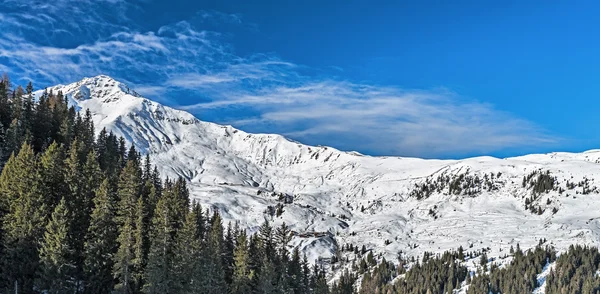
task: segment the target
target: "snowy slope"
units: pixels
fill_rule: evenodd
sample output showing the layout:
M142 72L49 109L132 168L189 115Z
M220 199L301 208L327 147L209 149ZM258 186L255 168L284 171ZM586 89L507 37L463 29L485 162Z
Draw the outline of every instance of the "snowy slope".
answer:
M203 205L220 209L227 220L237 220L253 231L267 216L267 206L285 205L283 215L272 218L276 225L285 221L299 234L294 240L311 258L332 256L338 246L348 243L373 249L393 261L402 250L406 256L419 255L426 251L438 252L463 246L467 251L490 247L489 256L501 256L518 243L524 248L534 247L541 238L546 238L560 250L573 243L600 244L600 195L595 187L600 185L600 152L537 154L505 159L479 157L460 160L430 160L396 157L373 157L339 151L333 148L302 145L278 135L249 134L231 127L201 121L188 113L170 108L142 97L125 85L106 76L96 76L73 84L55 86L47 90L62 91L80 111L91 110L97 131L106 128L121 136L144 152L149 152L162 175L171 177L182 176L189 180L192 196ZM417 186L441 178L455 179L461 176L467 179L478 179L481 184L487 176L490 188L475 189L473 193L451 193L447 184L420 200L416 196ZM522 186L523 177L538 170L556 179L556 187L539 195L532 202L544 212L538 215L525 208L533 188ZM577 183L587 179L586 186L567 187L567 181ZM292 196L293 203L284 204L279 194Z

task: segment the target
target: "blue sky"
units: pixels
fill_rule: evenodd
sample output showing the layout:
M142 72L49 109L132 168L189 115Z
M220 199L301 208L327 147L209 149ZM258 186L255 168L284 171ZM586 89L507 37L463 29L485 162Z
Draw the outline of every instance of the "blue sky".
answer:
M125 82L148 98L191 112L203 120L232 125L250 132L279 133L307 144L326 145L368 154L450 158L484 155L503 157L533 152L576 151L598 148L600 118L597 114L600 70L600 42L597 36L599 4L582 0L576 5L555 1L451 1L308 1L247 1L53 0L0 0L0 71L8 72L17 84L32 80L38 88L77 81L84 77L105 74Z

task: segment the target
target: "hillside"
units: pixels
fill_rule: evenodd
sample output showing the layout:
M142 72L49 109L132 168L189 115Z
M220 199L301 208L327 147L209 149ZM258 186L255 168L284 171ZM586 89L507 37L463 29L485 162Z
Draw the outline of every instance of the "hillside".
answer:
M366 156L353 152L343 152L330 147L308 146L272 134L249 134L235 128L202 121L189 113L168 107L142 97L125 85L107 76L96 76L73 84L50 87L47 91L62 91L79 111L91 111L97 132L104 128L122 136L144 153L149 153L163 176L173 177L182 176L189 181L191 196L204 206L221 209L225 221L238 221L253 232L266 217L278 224L285 221L297 233L294 240L313 260L319 257L329 258L344 244L363 245L393 261L400 250L407 256L420 256L425 251L440 252L462 246L472 251L490 247L489 256L500 256L518 243L523 248L533 247L544 237L561 251L573 243L598 245L600 241L599 204L600 152L536 154L504 159L481 157L458 160L427 160L415 158Z

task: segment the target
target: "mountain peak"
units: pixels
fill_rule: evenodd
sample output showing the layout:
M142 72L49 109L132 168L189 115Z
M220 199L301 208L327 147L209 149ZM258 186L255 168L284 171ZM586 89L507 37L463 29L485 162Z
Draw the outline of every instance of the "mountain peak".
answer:
M113 102L118 101L127 95L135 97L141 97L138 93L133 90L127 85L107 75L99 75L92 77L87 77L77 82L66 85L58 85L50 88L47 90L56 92L61 91L69 98L77 101L81 101L91 99L100 99L104 102Z

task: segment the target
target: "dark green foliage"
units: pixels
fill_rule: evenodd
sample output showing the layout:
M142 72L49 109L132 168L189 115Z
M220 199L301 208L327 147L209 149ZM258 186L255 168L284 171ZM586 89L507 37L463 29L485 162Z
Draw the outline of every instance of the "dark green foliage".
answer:
M177 281L174 260L175 262L176 244L176 232L178 225L176 216L178 209L176 199L173 198L174 193L164 193L164 196L158 201L152 222L152 230L151 235L152 243L149 254L147 268L145 272L145 284L143 287L144 293L167 293L171 289L175 288Z
M254 271L250 269L249 263L250 261L248 243L246 232L243 230L238 230L236 238L236 244L234 252L234 269L231 290L232 294L243 294L251 292L251 282L254 277Z
M437 178L429 177L422 183L416 183L414 189L410 192L410 196L419 199L427 198L434 193L444 193L448 195L454 195L475 196L480 194L485 191L489 192L496 191L501 187L502 181L500 180L501 174L496 175L495 173L485 174L481 177L478 175L471 175L468 170L467 172L460 174L452 175L440 174Z
M342 274L339 280L335 282L332 286L331 293L334 294L350 294L355 293L354 284L356 280L356 278L355 274L351 273L347 270L345 270Z
M406 273L404 279L400 279L393 287L395 293L447 293L457 288L465 280L467 273L467 268L458 261L459 252L445 252L440 256L430 257L430 254L425 254L423 263L418 263L412 266Z
M556 265L547 278L545 293L551 294L560 293L596 293L600 292L600 278L597 273L598 273L600 261L600 254L597 248L593 247L575 246L572 245L567 252L563 253L556 261Z
M69 191L64 184L65 180L64 175L64 164L65 156L63 148L54 141L48 148L41 157L40 166L41 179L43 183L45 198L44 196L45 202L49 209L53 209L58 203L60 199L66 195Z
M359 293L369 294L370 293L382 293L383 288L389 287L388 284L391 280L396 274L396 268L393 263L387 262L384 258L383 261L371 272L367 272L363 277Z
M202 210L199 204L194 204L192 210L188 213L182 230L177 234L175 252L175 264L178 265L174 267L175 274L178 280L174 293L196 293L200 291L202 278L201 267L201 260L203 245L203 233L200 229L200 225L204 226L205 221L202 215Z
M222 255L223 247L223 230L222 221L219 213L215 212L210 221L210 229L206 238L205 248L203 251L203 264L202 273L203 277L202 291L206 293L227 293L227 285L225 281L225 273Z
M468 293L526 293L530 293L538 286L537 281L537 276L548 262L552 262L555 258L554 250L550 248L543 248L539 246L534 249L524 254L517 245L517 249L514 252L513 260L507 266L500 268L494 264L491 265L489 273L478 273L472 280Z
M119 229L119 235L117 241L119 247L115 256L114 271L114 275L117 280L115 290L120 293L136 293L141 285L137 284L135 279L140 275L139 269L135 265L136 233L137 209L137 204L140 191L140 178L138 165L135 160L129 160L121 173L118 188L118 196L120 200L118 207L117 222Z
M44 233L48 213L42 194L43 189L39 175L38 164L31 146L25 143L17 156L11 156L3 170L0 180L0 194L3 202L3 231L5 235L3 239L3 265L6 274L4 278L5 283L12 284L16 281L19 285L20 293L29 293L33 291L35 274L38 270L39 262L39 249Z
M116 210L116 191L114 185L111 185L108 179L105 179L96 192L94 200L94 208L91 215L91 220L86 237L85 248L84 246L85 258L84 277L86 293L91 293L98 294L110 292L114 286L114 281L112 273L114 255L117 249L117 226L115 222Z
M63 197L56 207L47 226L43 242L40 251L40 274L41 280L39 288L45 290L49 293L55 293L57 294L74 292L76 283L75 275L76 273L76 267L72 260L73 250L68 243L69 218L67 206Z
M523 188L531 189L532 195L536 196L540 194L549 192L556 189L556 178L551 175L549 171L544 172L537 170L523 177L523 181L523 185L522 183Z

